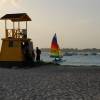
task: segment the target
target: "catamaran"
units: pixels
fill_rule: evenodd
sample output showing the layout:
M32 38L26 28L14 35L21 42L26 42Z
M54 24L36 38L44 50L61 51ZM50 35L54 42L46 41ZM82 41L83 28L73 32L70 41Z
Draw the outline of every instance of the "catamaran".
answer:
M56 33L55 33L52 40L51 45L50 53L50 57L54 58L54 61L58 62L56 61L62 61L62 58L63 56L60 49L59 45L58 45Z

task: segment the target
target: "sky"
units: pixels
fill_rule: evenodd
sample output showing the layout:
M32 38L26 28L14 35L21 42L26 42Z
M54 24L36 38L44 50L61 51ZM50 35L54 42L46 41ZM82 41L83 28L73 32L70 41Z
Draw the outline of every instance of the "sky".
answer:
M28 36L32 39L34 46L35 47L39 46L41 48L50 48L52 39L54 34L56 33L57 35L58 41L60 48L77 48L81 49L88 48L99 48L100 50L100 0L0 0L0 17L1 17L6 14L11 13L26 13L31 17L32 21L30 22L28 22ZM3 32L4 26L4 22L2 21L0 21L0 37L3 37L4 33ZM1 44L1 40L0 42Z

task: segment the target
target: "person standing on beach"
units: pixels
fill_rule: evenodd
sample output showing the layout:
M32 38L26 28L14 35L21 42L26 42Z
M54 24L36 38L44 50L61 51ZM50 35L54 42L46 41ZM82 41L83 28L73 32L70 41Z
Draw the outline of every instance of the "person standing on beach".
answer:
M40 62L40 57L41 51L37 46L36 49L36 61L39 62Z
M32 55L33 61L35 61L35 57L34 48L32 51Z

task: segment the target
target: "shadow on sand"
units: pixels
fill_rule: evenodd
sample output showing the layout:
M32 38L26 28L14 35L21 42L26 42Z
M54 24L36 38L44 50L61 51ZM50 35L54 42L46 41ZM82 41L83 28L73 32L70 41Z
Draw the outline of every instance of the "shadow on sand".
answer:
M56 64L52 62L46 62L42 61L38 62L13 62L4 61L0 62L0 68L10 68L17 69L24 68L25 69L37 67L41 67L47 65L58 65L60 64Z

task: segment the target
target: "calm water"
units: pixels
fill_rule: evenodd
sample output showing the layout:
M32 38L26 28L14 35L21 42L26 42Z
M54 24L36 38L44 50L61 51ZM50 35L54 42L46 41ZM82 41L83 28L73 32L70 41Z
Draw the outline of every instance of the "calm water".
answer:
M63 59L64 61L59 64L64 65L95 65L99 66L100 64L100 55L86 55L88 56L80 55L74 55L72 56L64 56ZM48 62L53 60L54 59L49 57L49 53L47 52L42 52L41 59L42 60Z

